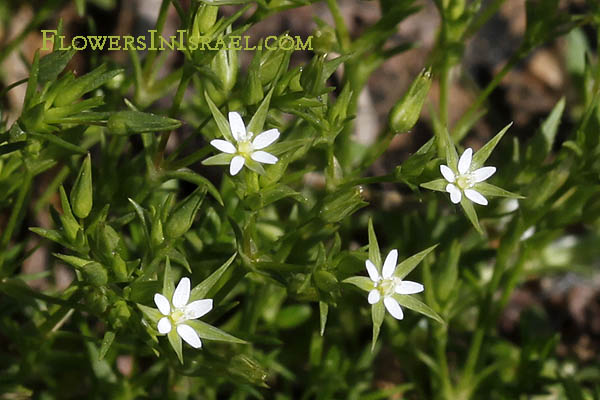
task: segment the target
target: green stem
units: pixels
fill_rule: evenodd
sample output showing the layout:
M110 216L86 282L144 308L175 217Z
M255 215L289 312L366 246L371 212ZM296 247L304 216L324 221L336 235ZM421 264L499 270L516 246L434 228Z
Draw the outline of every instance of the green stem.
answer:
M343 53L346 53L350 46L351 42L349 33L338 5L336 0L327 0L327 4L330 11L334 20L337 34L340 44Z
M507 73L514 67L517 62L521 59L522 51L517 51L509 60L498 74L496 74L491 82L487 86L478 96L468 109L459 120L452 131L452 136L455 142L459 142L466 134L472 123L473 117L478 113L481 106L491 93L499 84Z
M443 398L447 400L454 398L451 380L448 368L448 363L446 353L447 335L447 331L445 327L442 327L436 324L434 328L434 333L435 351L439 367L439 371L442 388Z
M28 169L25 174L24 181L20 188L17 198L12 209L12 211L4 231L0 239L0 278L2 275L2 269L4 262L5 252L13 233L22 215L25 204L25 200L30 189L33 177Z
M167 16L168 7L172 0L163 0L160 8L156 26L156 31L158 32L153 32L153 35L156 35L155 40L162 35ZM153 66L156 58L158 54L158 50L149 50L146 58L144 62L143 74L146 82L150 82L153 71Z

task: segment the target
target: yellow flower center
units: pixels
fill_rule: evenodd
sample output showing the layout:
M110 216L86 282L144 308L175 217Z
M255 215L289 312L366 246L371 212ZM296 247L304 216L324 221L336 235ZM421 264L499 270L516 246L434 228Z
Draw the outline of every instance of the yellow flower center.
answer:
M180 309L176 309L169 316L173 324L177 325L179 323L185 320L186 320L184 311Z
M238 153L243 156L247 158L250 157L251 154L253 150L252 145L250 141L240 141L242 142L238 142Z
M375 286L379 291L382 297L390 296L390 295L394 294L395 287L396 285L394 278L389 278L391 279L383 279L376 283Z
M456 185L462 190L469 188L473 186L471 179L469 175L461 175L457 177L456 181Z

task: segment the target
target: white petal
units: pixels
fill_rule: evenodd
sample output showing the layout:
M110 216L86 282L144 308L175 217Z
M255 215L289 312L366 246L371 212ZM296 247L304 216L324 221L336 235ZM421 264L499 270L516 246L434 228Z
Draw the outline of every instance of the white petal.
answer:
M451 183L455 182L455 175L454 173L448 166L444 165L440 165L440 170L443 176L447 181Z
M374 304L380 301L381 297L380 292L376 289L374 289L370 291L368 295L368 300L369 304Z
M185 306L188 302L190 295L190 281L188 277L183 277L179 282L174 292L173 296L172 303L175 308L180 308Z
M464 193L467 198L473 202L482 205L487 205L488 203L487 199L485 197L475 190L471 189L465 189Z
M235 154L236 150L235 146L231 143L225 140L217 139L210 141L211 145L216 148L222 152L230 154Z
M384 262L382 273L383 278L386 279L390 278L394 272L397 264L398 255L398 251L396 249L392 249L388 254Z
M230 163L230 173L233 177L234 176L241 170L245 162L245 161L244 157L238 155L238 156L233 157L233 158Z
M231 132L235 140L238 141L244 140L246 137L246 129L243 121L240 114L236 112L229 112L228 117L229 117L229 121Z
M186 319L196 319L201 317L211 311L213 307L213 299L201 299L203 300L198 300L188 304L185 308L185 313Z
M395 318L399 320L403 320L403 312L399 304L394 298L390 297L385 297L384 300L384 304L389 313Z
M462 197L461 191L458 188L458 187L451 183L446 186L446 191L450 194L450 198L453 203L456 204L460 202Z
M159 320L159 321L157 325L158 331L162 334L166 334L170 332L172 328L171 324L168 318L164 317Z
M472 172L471 176L476 183L481 182L486 180L490 177L496 172L496 168L494 167L482 167Z
M157 307L162 314L166 316L169 315L170 311L170 304L167 298L163 295L157 292L154 296L154 301Z
M279 129L270 129L256 136L252 143L253 147L259 150L264 148L268 146L278 139L280 135Z
M197 333L193 328L188 325L184 324L179 324L176 329L179 336L187 343L191 346L195 348L200 348L202 345L201 341Z
M278 161L277 157L267 152L263 151L256 151L251 154L251 158L255 161L266 164L274 164Z
M460 158L458 164L458 172L461 174L465 174L469 169L471 165L473 152L471 148L467 148L463 153Z
M416 282L410 281L402 281L395 285L395 292L399 294L414 294L422 292L424 290L424 286L421 284Z
M367 271L371 280L374 282L378 282L380 280L380 276L378 271L376 267L371 261L372 260L366 260L366 265Z

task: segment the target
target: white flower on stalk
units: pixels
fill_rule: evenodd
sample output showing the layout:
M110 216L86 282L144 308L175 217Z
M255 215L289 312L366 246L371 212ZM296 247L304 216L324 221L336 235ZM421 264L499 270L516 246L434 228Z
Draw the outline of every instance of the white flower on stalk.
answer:
M252 140L254 133L246 131L246 127L239 113L235 112L229 112L228 117L232 135L236 143L234 144L226 140L220 139L214 139L209 143L222 152L236 155L231 159L230 166L230 174L235 175L241 170L246 161L250 159L263 164L275 164L279 159L275 156L262 150L273 143L279 138L280 132L276 129L270 129L259 134Z
M205 299L194 301L188 304L191 292L189 278L183 277L179 282L173 294L171 303L164 295L157 293L154 296L154 301L158 309L163 316L158 322L157 327L160 334L168 334L175 327L177 333L186 343L195 348L199 348L202 346L201 339L193 328L184 322L190 320L199 318L210 312L213 306L213 299Z
M453 171L448 165L441 165L440 168L441 173L448 183L445 190L450 194L451 201L456 204L460 203L463 194L470 200L475 203L482 205L487 205L488 201L483 195L474 188L476 184L485 181L496 172L496 167L484 167L471 171L472 165L473 149L467 148L461 156L458 162L458 171Z
M393 294L402 294L406 295L419 293L424 290L424 286L419 283L411 281L405 281L397 277L393 276L396 268L398 256L398 251L395 249L388 253L383 266L381 276L371 259L366 261L366 265L367 271L371 280L374 284L374 288L368 293L368 303L375 304L382 300L389 313L395 318L399 320L403 319L403 312L397 300L393 298Z

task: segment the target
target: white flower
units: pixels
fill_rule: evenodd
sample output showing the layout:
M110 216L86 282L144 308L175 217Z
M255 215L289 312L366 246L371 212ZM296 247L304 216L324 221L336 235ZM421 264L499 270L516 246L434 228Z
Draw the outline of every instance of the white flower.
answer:
M403 319L403 312L397 300L393 298L393 294L415 294L424 291L424 286L416 282L406 281L393 276L397 265L398 253L396 249L389 252L384 262L381 277L376 267L371 260L366 260L366 267L370 278L374 284L374 288L368 293L368 301L371 305L377 303L383 299L384 305L393 317L399 320Z
M241 170L247 160L250 159L260 163L269 164L275 164L279 159L275 156L262 150L271 144L279 138L280 132L276 129L271 129L261 133L252 140L253 132L246 132L246 127L239 113L230 111L228 115L231 133L236 142L235 145L227 140L217 139L211 141L210 144L222 152L229 154L235 154L230 163L230 174L235 175Z
M446 165L441 165L440 169L443 176L448 182L446 190L450 195L451 201L456 204L461 202L463 192L470 201L482 205L487 205L488 201L483 195L473 188L476 184L485 181L496 172L496 167L483 167L473 171L471 169L471 165L473 154L472 148L467 148L461 156L458 162L458 174Z
M213 304L213 299L205 299L194 301L188 304L190 296L190 278L184 277L179 282L173 294L171 303L164 295L157 293L153 297L158 310L165 316L158 321L157 328L160 334L169 334L175 325L176 332L186 343L195 348L200 348L202 345L200 338L194 329L184 321L200 318L212 310Z

